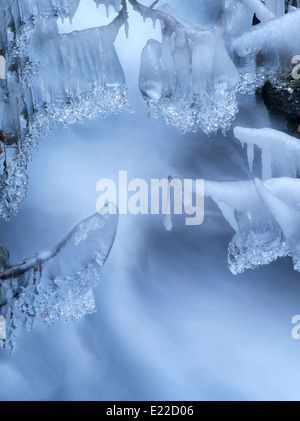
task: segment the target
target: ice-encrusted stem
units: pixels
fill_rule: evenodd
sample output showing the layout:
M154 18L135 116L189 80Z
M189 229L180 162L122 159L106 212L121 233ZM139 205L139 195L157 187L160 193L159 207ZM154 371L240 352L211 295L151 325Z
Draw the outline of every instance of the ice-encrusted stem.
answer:
M254 14L255 13L258 18L262 23L270 20L276 17L276 15L260 0L242 0L251 10Z
M101 269L109 254L115 239L118 223L118 212L115 205L110 204L100 213L95 214L81 222L53 249L38 253L19 265L9 267L7 250L0 246L1 270L5 269L0 275L0 314L6 319L6 330L0 341L0 348L13 348L16 335L21 328L31 329L36 318L40 319L47 324L52 324L59 318L63 317L66 321L70 320L77 321L86 315L94 312L96 307L94 293L94 289L101 280Z
M122 7L116 18L109 24L108 23L107 28L110 28L113 36L114 33L114 37L113 40L114 42L116 38L120 29L124 24L126 32L127 36L128 34L128 13L126 0L122 0L121 3Z
M269 264L280 257L292 256L295 270L300 271L300 213L299 209L300 203L300 180L287 177L282 177L262 181L257 179L247 181L219 182L205 181L205 196L211 198L221 211L225 219L230 225L235 233L228 247L228 265L232 273L236 275L242 273L246 270ZM193 193L196 194L196 180L193 180Z
M153 20L160 20L168 29L177 34L181 34L181 36L185 35L185 36L194 41L202 37L203 33L207 31L192 27L186 27L174 17L167 13L161 10L148 7L143 5L136 0L128 0L131 5L132 5L134 10L140 13L143 18L145 19L149 18Z
M9 267L4 270L0 275L0 280L3 281L14 278L16 278L33 269L41 267L46 263L57 256L66 245L69 242L75 237L78 232L83 231L87 227L91 226L95 226L101 221L109 216L102 217L97 213L92 216L82 221L73 228L67 236L52 249L50 250L37 253L20 264ZM112 242L108 251L105 259L102 264L104 264L107 257L113 244ZM111 210L116 208L114 204L109 204L109 209Z
M50 17L56 17L60 16L63 22L67 17L72 25L72 20L79 6L81 0L19 0L17 2L19 7L20 15L22 21L24 22L27 20L37 16Z
M18 154L10 160L10 161L0 176L0 184L1 184L4 178L7 174L9 169L14 162L15 161L23 155L26 153L24 151ZM16 148L18 147L14 147L12 148Z
M59 35L56 21L59 16L72 18L81 0L18 0L0 0L0 48L5 56L7 67L7 79L1 82L0 92L1 102L1 134L0 167L0 216L7 220L12 213L17 213L18 207L26 196L27 168L28 159L36 148L40 140L48 135L54 126L61 124L66 125L106 117L111 114L116 114L128 108L127 87L123 70L114 45L118 33L123 24L128 34L128 17L126 0L115 0L115 6L119 2L118 14L109 25ZM6 160L2 143L16 148L16 154L9 153Z
M234 128L234 136L240 141L242 146L246 145L247 147L248 160L250 172L252 171L254 156L254 145L261 149L262 175L263 180L274 176L281 177L283 176L296 177L300 169L300 147L299 140L296 138L280 131L269 128L263 128L259 129L240 127L238 126Z
M111 5L115 10L117 12L121 11L120 10L121 0L94 0L98 8L99 4L103 4L104 5L106 9L106 14L108 18L109 16L109 9Z
M217 24L208 30L197 28L182 22L168 5L156 9L147 7L135 0L128 0L134 9L140 13L144 19L150 18L154 21L160 20L162 29L162 43L150 39L142 52L140 71L139 85L142 93L154 115L161 114L165 122L179 128L183 132L196 132L199 126L206 134L216 133L220 129L225 134L238 110L236 98L236 93L239 80L239 74L227 52L223 36L226 29L227 21L231 11L225 7L222 15ZM176 35L172 40L172 34Z
M259 25L254 26L244 33L237 37L231 40L231 49L239 56L244 57L251 53L257 53L261 51L267 51L271 48L276 48L277 51L284 53L286 49L291 49L291 52L296 54L298 50L298 46L296 42L292 42L293 38L295 41L299 35L300 19L300 10L296 10L292 13L288 13L284 15L277 17Z
M262 199L264 203L273 214L277 222L281 228L286 239L291 242L292 245L295 246L300 243L300 212L294 207L280 199L266 187L262 181L258 179L254 179L254 184L257 191L259 195Z

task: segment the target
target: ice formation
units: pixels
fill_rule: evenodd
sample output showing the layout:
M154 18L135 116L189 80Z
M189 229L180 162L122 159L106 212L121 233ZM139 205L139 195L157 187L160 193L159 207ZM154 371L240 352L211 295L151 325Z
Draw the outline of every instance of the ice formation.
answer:
M288 56L290 59L298 50L298 46L296 42L293 42L293 39L297 39L299 27L300 15L300 10L296 10L268 21L263 24L252 27L247 31L243 33L238 37L232 40L231 45L231 49L234 50L237 55L244 57L256 53L263 52L266 54L270 51L273 55L274 49L278 52Z
M250 171L252 172L255 150L255 144L261 151L262 175L262 179L268 179L274 177L279 177L283 176L295 178L299 176L300 172L300 143L298 139L280 131L269 128L258 129L254 129L239 127L235 127L234 132L236 138L240 141L242 145L247 147L248 162Z
M57 17L72 19L79 5L79 0L46 0L42 2L35 0L0 0L0 52L6 59L6 79L0 81L0 120L2 124L0 140L0 170L0 217L8 219L11 212L16 213L26 194L27 177L26 168L28 160L39 142L40 138L49 134L53 125L62 124L66 125L98 118L103 118L113 113L119 113L127 107L127 91L124 73L114 46L119 29L123 26L127 27L127 8L125 0L111 2L117 9L121 2L122 7L116 18L108 25L83 31L75 31L69 34L58 34Z
M251 94L269 78L279 86L281 77L292 70L292 56L299 53L297 42L300 19L299 0L291 2L280 0L224 0L221 18L211 30L196 28L182 21L168 5L156 8L157 0L149 8L134 0L95 0L95 6L104 5L107 11L112 7L117 15L109 25L65 34L58 34L57 18L72 20L81 0L0 0L0 56L5 57L5 77L0 80L0 216L7 219L12 211L16 213L25 196L27 183L26 166L41 137L46 136L54 125L75 123L105 117L112 113L118 113L127 107L127 91L124 73L114 45L116 38L121 27L128 31L127 1L145 19L149 18L161 24L161 41L149 39L143 50L140 64L139 87L154 116L162 116L166 123L174 125L185 133L201 129L207 134L221 132L225 135L238 112L237 93ZM256 129L236 127L233 132L242 145L247 145L248 166L251 172L255 158L261 149L262 180L231 182L206 182L205 192L217 205L235 232L228 250L228 265L234 274L269 263L283 256L292 256L296 270L300 270L300 226L299 163L300 148L298 140L286 134L268 128ZM66 319L77 319L94 310L93 288L99 279L99 270L109 252L115 233L116 223L113 217L107 218L95 215L77 226L66 239L53 250L37 254L20 265L9 267L8 256L4 248L0 247L1 294L0 306L6 325L6 345L11 346L18 328L24 325L31 326L36 315L50 324L61 315ZM167 231L172 229L171 216L167 215L164 222ZM254 14L257 24L253 26Z
M37 317L47 324L53 323L59 318L76 321L86 315L95 311L95 302L93 290L100 280L100 269L107 259L115 238L118 220L118 215L105 215L95 214L80 223L55 247L51 250L40 252L18 265L10 266L8 260L8 254L4 248L0 246L0 280L1 284L0 305L0 311L6 322L6 340L0 340L0 349L4 347L11 349L14 345L15 337L19 330L25 327L30 329Z
M71 22L74 15L79 5L80 0L55 0L57 1L49 0L42 0L44 1L36 0L20 0L18 3L20 16L22 20L33 19L31 18L36 17L51 18L58 14L62 19L69 18Z
M253 269L271 263L279 257L292 256L295 270L300 270L300 179L281 177L262 181L256 178L252 181L230 182L205 182L205 195L211 198L222 212L224 217L236 233L228 247L228 264L232 274L239 274L248 269Z
M206 134L215 133L220 129L225 133L230 127L232 121L238 110L235 94L239 80L239 75L226 50L223 37L224 28L220 25L208 31L200 30L183 24L168 6L164 6L158 9L151 9L143 7L136 1L130 0L135 9L139 11L144 18L150 17L161 22L162 34L162 42L149 40L143 51L141 59L139 83L140 89L154 115L161 114L166 122L179 128L184 132L195 131L200 127Z
M298 139L285 133L270 128L254 129L235 126L234 133L243 146L247 146L248 163L251 173L255 157L261 156L262 180L255 178L249 181L217 182L205 181L205 196L210 198L218 207L227 221L235 232L234 236L228 247L228 266L232 273L236 275L242 273L248 269L254 269L262 265L266 265L274 261L279 257L292 256L295 270L300 271L300 180L299 176L300 144ZM193 194L197 193L194 180L193 185ZM165 229L172 229L171 225Z
M220 129L225 135L238 111L236 96L237 91L244 94L254 93L256 89L264 84L268 77L276 77L278 71L290 70L292 56L297 53L297 43L292 40L297 39L300 20L300 11L293 8L285 8L284 0L262 2L258 0L247 0L241 1L227 0L223 2L223 14L217 25L209 30L203 30L189 26L181 21L168 5L155 9L142 6L137 0L130 0L131 5L145 18L150 18L154 21L159 20L161 24L162 42L149 40L144 49L141 60L139 85L140 89L154 116L162 115L167 124L172 124L184 132L195 131L200 127L206 134L215 133ZM253 19L254 13L261 23L253 27Z
M120 0L94 0L98 8L99 4L103 4L105 6L106 10L106 13L108 17L109 15L109 8L112 7L118 12L120 11L122 1Z
M32 150L36 147L40 139L49 133L54 124L68 124L106 116L124 110L127 106L127 90L123 70L114 46L115 39L122 25L127 30L127 0L94 0L95 6L104 5L108 13L111 6L117 13L117 17L107 26L58 35L57 22L58 17L72 20L81 0L0 0L0 54L6 58L7 78L0 81L0 117L2 121L2 129L0 139L0 165L3 171L0 175L0 217L8 219L10 212L16 212L26 193L26 166ZM140 89L154 116L162 116L167 123L175 126L184 132L195 131L200 127L207 135L221 130L224 135L238 112L237 93L252 93L271 75L275 81L277 76L291 67L291 58L297 48L297 31L300 21L299 1L287 2L283 0L223 0L223 13L218 23L208 31L196 28L182 21L168 5L156 8L157 0L149 8L134 0L128 1L144 19L150 18L161 23L161 42L149 40L142 53L139 82ZM253 27L254 13L261 22Z
M261 157L262 180L255 178L249 181L217 182L205 181L205 196L211 198L232 228L235 234L228 248L228 262L229 268L234 275L239 274L248 269L254 269L262 265L266 265L274 261L279 257L292 256L295 270L300 271L300 180L299 176L300 146L299 139L282 132L269 128L255 129L236 126L234 130L235 135L242 145L247 147L248 165L252 173L255 158ZM193 181L193 193L197 194L196 185ZM173 226L166 227L168 231Z

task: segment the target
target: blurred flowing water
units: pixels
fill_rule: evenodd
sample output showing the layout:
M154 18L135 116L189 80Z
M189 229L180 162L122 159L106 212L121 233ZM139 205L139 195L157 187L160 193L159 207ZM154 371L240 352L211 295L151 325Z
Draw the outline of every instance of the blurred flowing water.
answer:
M232 276L227 266L227 246L234 233L214 204L207 199L205 206L205 222L200 227L185 227L183 217L174 218L174 231L165 232L162 216L121 216L115 245L102 271L103 278L97 290L97 312L77 324L60 322L49 328L37 323L32 331L20 334L13 356L0 359L0 400L180 400L299 399L300 385L299 343L291 338L291 318L300 312L300 293L299 274L293 271L291 262L288 258L239 276ZM127 113L91 123L53 131L50 137L43 141L29 168L29 191L20 213L9 222L0 224L0 240L10 251L12 262L17 262L39 250L53 246L79 221L94 212L97 198L96 183L101 178L118 179L118 171L127 170L129 178L163 178L172 175L218 181L251 179L247 166L245 152L234 139L231 130L225 138L220 135L208 137L201 133L184 135L158 120L148 118L146 105L140 95L137 85L140 52L150 36L159 39L159 31L148 22L143 26L139 15L131 14L129 41L122 32L118 39L117 48L127 79L130 101L135 113ZM240 111L233 125L285 129L283 121L271 119L263 104L253 96L239 98ZM184 18L209 28L215 20L222 1L207 2L174 0L169 3ZM86 2L74 22L75 29L88 24L95 13L92 2ZM259 177L261 169L257 166L254 173ZM66 23L60 31L71 30Z

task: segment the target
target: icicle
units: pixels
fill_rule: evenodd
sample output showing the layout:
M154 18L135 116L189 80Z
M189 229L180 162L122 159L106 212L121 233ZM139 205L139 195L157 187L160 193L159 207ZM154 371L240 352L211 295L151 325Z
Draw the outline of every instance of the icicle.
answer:
M277 17L281 16L285 14L285 0L265 0L265 4L268 9L269 10Z
M254 146L253 144L249 144L248 146L247 144L247 154L249 169L252 174L253 171L254 155Z
M162 30L162 42L161 46L162 50L162 64L166 82L166 89L167 93L171 93L174 91L175 85L174 87L175 77L175 72L173 56L171 45L170 33L166 28Z
M141 60L139 80L139 86L141 91L145 97L151 100L157 101L161 98L163 91L163 71L161 63L162 50L161 45L158 41L154 40L149 40L143 50Z
M172 231L173 226L172 219L171 215L165 215L164 220L164 226L167 232L168 230L168 232Z
M284 176L295 177L300 167L299 163L300 155L300 145L298 139L276 130L267 128L259 129L252 129L241 127L235 127L234 132L235 137L243 144L247 144L247 146L249 151L250 146L253 151L253 145L257 145L262 151L262 157L263 179L267 179L273 176ZM252 151L251 150L250 156L249 169L251 170ZM288 150L290 154L286 154Z
M187 36L183 33L177 33L175 43L174 62L175 68L177 75L177 81L178 85L176 94L181 98L185 98L189 91L190 83L190 72L191 60L189 46Z
M127 20L124 25L126 38L127 40L129 37L129 24Z
M0 340L6 341L6 322L5 318L1 315L0 316Z
M169 177L168 180L168 189L167 202L163 211L164 215L164 224L166 231L171 231L173 227L172 219L171 214L171 202L170 204L171 196L171 187L170 183L172 179L172 177Z
M272 178L272 168L271 151L271 147L268 145L267 145L262 148L262 179L265 180Z

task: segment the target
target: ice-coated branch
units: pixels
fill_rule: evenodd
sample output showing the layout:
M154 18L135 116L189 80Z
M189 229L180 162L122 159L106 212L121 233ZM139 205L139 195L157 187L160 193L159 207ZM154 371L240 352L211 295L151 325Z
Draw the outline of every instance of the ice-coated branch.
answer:
M213 200L222 212L224 217L234 230L235 234L228 248L228 264L232 274L239 274L248 269L253 269L271 263L279 257L292 256L295 270L300 271L300 180L282 177L263 181L256 179L252 181L238 182L205 182L205 195Z
M99 4L103 4L104 5L106 9L106 14L108 18L109 15L109 9L111 5L115 10L117 13L118 11L119 13L122 1L123 0L94 0L98 8Z
M280 131L269 128L258 129L241 127L238 126L234 128L234 136L240 141L242 146L247 146L248 161L250 172L252 172L254 157L254 146L256 145L261 151L262 177L264 179L268 179L274 177L279 177L286 176L296 178L300 171L300 147L299 140L296 138Z
M128 108L126 80L114 43L120 29L123 25L128 33L128 19L127 4L144 17L161 23L161 43L150 39L142 52L139 81L140 90L154 116L161 116L167 124L171 124L185 132L195 132L200 128L207 134L216 133L220 130L225 135L232 123L238 110L236 93L254 93L257 87L263 85L266 77L280 67L279 53L290 56L294 50L298 54L296 41L299 32L300 14L293 6L284 17L284 0L223 0L223 13L218 23L209 30L202 30L182 21L167 4L157 9L158 0L148 7L136 0L95 0L95 5L104 4L107 9L112 6L119 15L106 26L63 34L58 34L57 17L72 19L81 0L0 0L0 48L6 60L7 78L0 86L1 110L1 122L6 146L12 146L17 150L8 152L8 160L0 151L0 165L5 171L5 176L0 176L0 216L7 219L12 212L16 212L26 193L26 169L28 158L43 137L47 136L57 124L67 125L116 114ZM262 23L252 28L254 12ZM253 148L249 147L249 162L253 161ZM271 178L268 172L263 178Z
M139 12L144 19L150 18L155 23L156 20L158 20L170 31L176 34L181 36L185 36L194 41L196 41L203 37L203 34L210 31L206 31L191 26L187 26L182 23L175 15L170 8L163 7L158 9L154 9L154 7L159 1L155 2L149 7L143 5L136 0L128 0L133 7L135 11Z
M121 0L120 5L121 3L122 7L117 16L107 27L113 36L113 40L114 42L118 34L120 28L124 25L125 27L126 33L128 37L128 16L127 5L126 0Z
M21 20L24 21L33 17L61 17L63 21L65 18L69 18L71 24L74 16L79 6L80 0L21 0L17 1L20 13Z
M292 256L295 270L300 271L300 179L284 177L261 180L257 179L246 181L220 182L204 180L204 194L206 198L210 198L220 210L224 218L235 233L228 247L227 255L229 269L235 275L240 274L249 269L254 269L271 263L281 257ZM166 230L172 230L172 217L168 215L164 222ZM191 190L194 195L199 195L200 191L197 187L198 180L193 180Z
M0 185L6 176L12 164L23 155L24 155L25 152L22 152L11 158L10 162L6 165L4 170L0 176ZM15 147L11 147L13 148L17 148L16 145ZM0 148L0 153L2 152Z
M283 15L267 21L267 22L255 26L231 41L231 49L239 56L244 57L252 53L257 53L263 51L268 51L273 48L277 51L284 53L290 53L290 57L298 52L298 45L296 41L299 37L300 19L300 10L297 10Z
M104 215L95 214L81 222L57 245L53 249L38 253L18 265L10 266L7 260L7 255L0 263L0 268L4 269L0 275L0 314L5 317L7 329L6 336L6 342L0 342L0 348L4 346L13 347L14 337L17 332L16 327L31 327L35 318L38 317L47 323L51 323L61 316L68 320L78 320L86 314L95 311L95 303L93 289L100 281L100 270L107 258L113 245L117 230L118 216L115 205L111 205L110 209L115 211Z
M129 0L135 10L139 12L144 18L150 18L154 21L159 20L162 26L162 43L150 39L142 52L140 71L139 87L153 114L162 116L166 123L174 125L184 132L195 131L200 127L206 134L215 133L220 129L225 135L237 111L236 92L239 79L238 73L228 54L224 43L223 34L225 30L223 18L210 30L202 30L185 24L178 18L170 7L166 5L158 9L151 8L141 5L137 0ZM171 37L174 32L175 40ZM222 16L226 16L226 10Z
M125 76L115 48L114 43L120 29L123 25L128 33L128 17L126 0L118 1L121 8L113 21L105 26L79 31L74 31L68 34L59 34L56 21L59 16L72 18L81 0L46 0L42 2L35 0L4 1L0 0L0 51L4 51L7 67L6 81L1 81L0 92L0 128L5 146L14 146L15 151L10 151L6 156L0 150L0 165L4 170L4 175L0 170L0 216L7 220L12 213L16 213L20 204L25 197L27 180L26 169L28 160L39 141L50 133L53 127L59 124L67 125L78 122L84 122L97 118L104 118L111 114L116 114L128 108L127 91Z
M267 5L260 0L242 0L250 9L253 13L255 13L260 21L261 23L266 22L272 19L276 16L267 6ZM282 0L282 4L284 5L284 3Z

